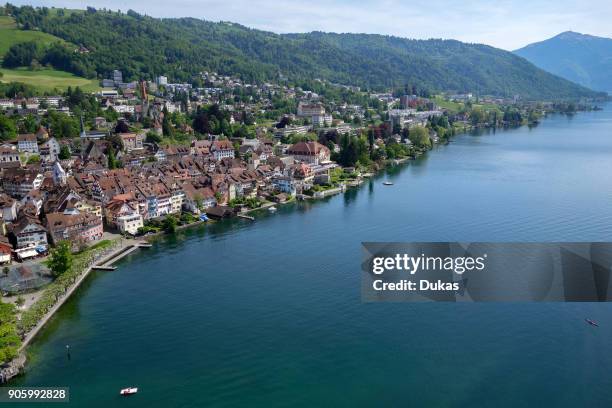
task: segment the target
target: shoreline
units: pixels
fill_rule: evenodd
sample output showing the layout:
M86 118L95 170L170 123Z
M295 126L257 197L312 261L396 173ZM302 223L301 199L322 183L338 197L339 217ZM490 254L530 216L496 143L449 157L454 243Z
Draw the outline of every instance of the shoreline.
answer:
M46 313L32 329L26 333L19 348L17 357L0 368L0 383L6 383L23 372L27 363L26 349L45 326L79 287L97 266L108 267L140 248L138 242L146 242L150 238L156 238L168 234L162 230L128 241L126 245L121 245L115 250L90 263L80 276ZM415 159L414 157L406 157L398 159L386 160L376 169L369 168L368 172L354 180L348 181L339 186L315 193L311 196L302 195L301 200L297 197L281 203L267 202L259 207L243 211L239 214L248 214L267 209L271 207L292 204L298 201L311 201L322 200L326 198L346 191L350 188L360 188L364 183L365 179L370 179L391 165L404 164ZM212 219L208 221L199 220L192 223L177 226L175 232L190 228L218 222ZM239 218L237 215L229 219ZM118 238L123 242L124 238ZM8 375L5 376L5 370Z
M72 283L68 289L44 315L37 323L37 324L26 333L22 339L22 343L18 350L18 355L11 361L7 363L0 368L0 383L6 383L15 377L23 373L27 360L26 349L46 325L54 316L60 308L64 305L87 278L96 267L101 265L108 266L122 259L142 247L137 243L129 243L125 245L120 241L120 245L108 253L104 253L96 259L89 262L88 266L80 273L78 278Z
M110 266L132 253L141 248L140 243L148 243L148 238L155 238L168 234L163 231L159 231L133 239L117 238L120 245L108 253L104 253L94 260L89 262L87 266L65 292L59 297L57 301L31 329L26 333L18 350L18 355L11 361L0 367L0 383L6 383L23 373L27 364L27 358L26 349L51 319L89 276L92 270L97 266ZM302 201L320 200L346 191L350 188L361 187L367 178L369 180L386 169L390 166L404 164L424 156L432 149L428 149L413 157L409 156L397 159L387 159L382 163L378 163L354 180L346 181L340 186L317 192L311 196L303 196ZM300 200L296 198L280 203L267 202L259 207L243 211L242 215L266 209L273 206L292 204ZM199 220L192 223L177 226L175 232L193 227L217 222L216 220L204 221ZM457 136L470 134L468 130L450 136L449 141ZM448 141L440 144L447 145ZM520 125L520 127L529 125ZM234 219L239 217L230 217Z

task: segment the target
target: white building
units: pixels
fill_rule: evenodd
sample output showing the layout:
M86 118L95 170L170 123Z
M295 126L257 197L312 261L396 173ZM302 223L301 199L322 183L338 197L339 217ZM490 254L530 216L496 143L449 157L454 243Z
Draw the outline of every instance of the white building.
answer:
M60 151L60 145L55 138L51 138L43 144L40 148L40 155L42 160L46 162L53 162L58 160Z
M0 180L1 180L4 191L11 196L20 198L26 196L32 189L39 189L44 179L43 174L35 171L31 171L17 168L19 169L10 169L10 172L6 172Z
M235 151L233 146L230 141L226 140L222 140L220 141L214 141L211 146L210 150L214 157L216 161L218 161L224 158L235 158Z
M52 169L53 173L53 180L55 185L65 185L67 182L67 175L65 171L62 167L58 160L54 164Z
M318 128L331 126L332 124L332 119L333 121L332 115L328 114L325 114L321 115L313 115L311 118L313 126L314 127Z
M18 249L40 245L47 246L47 230L36 220L24 216L12 229L12 233L15 237Z
M158 86L164 86L168 84L168 78L165 76L158 76L156 81Z
M50 107L59 107L60 103L64 100L61 96L43 96L45 97L40 97L38 98L39 104L43 102L47 104Z
M20 162L20 160L19 153L15 147L11 145L3 145L1 146L0 147L0 163L5 163Z
M2 99L0 99L0 108L3 109L13 109L15 108L15 104L13 100L12 99L4 98Z
M128 113L133 114L135 110L135 107L132 105L114 105L113 108L117 113Z
M118 91L114 90L103 90L99 92L98 93L97 95L103 98L118 98L119 96Z
M116 83L122 83L123 81L122 72L119 70L114 70L113 73L113 81Z
M318 103L310 103L302 101L298 103L297 115L301 117L310 117L316 115L325 115L325 109L322 104Z
M185 196L184 192L180 190L175 190L172 194L170 201L171 201L171 212L174 213L180 213L182 209Z
M33 153L37 154L39 152L38 147L37 139L35 134L22 134L17 136L18 146L18 150L21 152Z
M292 178L284 176L277 176L272 179L272 184L277 191L289 194L289 195L294 196L296 193L296 187L294 182Z
M117 227L121 233L128 233L132 235L137 234L139 228L144 227L142 215L136 212L135 213L123 216L117 218Z
M17 218L18 208L18 204L16 200L9 196L5 194L0 194L0 220L7 222L13 222Z
M275 138L280 139L284 137L286 137L292 134L300 135L301 134L307 134L310 128L311 127L303 125L305 126L287 126L283 128L277 129L275 130L274 135Z

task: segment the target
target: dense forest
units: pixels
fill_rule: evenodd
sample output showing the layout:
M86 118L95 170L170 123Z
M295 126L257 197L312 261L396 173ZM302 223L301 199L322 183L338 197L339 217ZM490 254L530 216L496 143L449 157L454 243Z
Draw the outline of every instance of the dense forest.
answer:
M410 84L433 91L469 92L503 96L520 95L524 98L558 98L594 96L592 91L545 72L523 59L508 52L484 45L467 44L451 40L412 40L383 35L313 33L279 35L225 22L215 23L191 18L169 19L156 19L130 11L125 14L116 11L89 9L77 11L73 10L7 6L2 11L14 17L20 28L46 32L73 44L73 49L57 43L45 48L31 44L15 44L3 59L6 66L26 65L33 60L89 78L105 78L114 69L123 70L125 80L152 79L157 75L168 75L172 81L194 81L200 71L209 71L239 76L248 81L257 82L286 78L297 83L318 78L337 83L381 90Z

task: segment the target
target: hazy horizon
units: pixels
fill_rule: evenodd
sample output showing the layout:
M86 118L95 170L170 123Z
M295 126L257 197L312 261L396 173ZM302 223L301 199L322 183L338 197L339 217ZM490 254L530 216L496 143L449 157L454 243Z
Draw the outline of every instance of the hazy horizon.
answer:
M419 39L439 38L460 40L464 42L485 44L511 51L535 42L543 41L565 31L573 31L603 37L612 37L612 27L608 22L608 16L612 15L612 4L604 0L594 0L588 4L575 0L560 0L553 6L543 0L534 0L529 3L528 14L519 0L503 0L492 5L483 0L460 1L452 0L417 0L408 5L396 0L376 2L369 0L354 4L347 0L311 0L307 5L285 0L275 1L255 1L237 0L220 4L209 0L179 0L172 3L172 8L167 10L167 3L158 0L125 2L114 0L92 0L86 3L70 0L31 0L27 1L13 1L11 4L84 9L88 6L125 11L129 9L154 17L193 17L213 21L230 21L253 28L280 33L295 33L316 31L379 34Z

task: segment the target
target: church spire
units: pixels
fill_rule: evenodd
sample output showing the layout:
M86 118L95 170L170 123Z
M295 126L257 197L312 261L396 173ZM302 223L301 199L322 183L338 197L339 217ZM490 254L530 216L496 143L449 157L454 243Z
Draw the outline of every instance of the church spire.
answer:
M84 125L83 117L81 114L80 121L80 125L81 129L80 136L82 138L86 138L87 136Z

